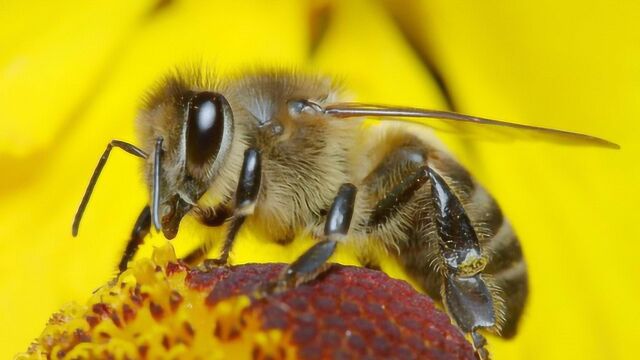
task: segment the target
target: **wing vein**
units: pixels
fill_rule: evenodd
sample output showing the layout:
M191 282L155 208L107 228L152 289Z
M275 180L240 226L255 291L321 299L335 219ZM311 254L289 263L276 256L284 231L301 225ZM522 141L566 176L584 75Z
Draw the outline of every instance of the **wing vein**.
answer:
M619 149L620 145L601 138L581 133L543 127L507 122L446 111L406 107L400 107L355 103L338 103L329 105L324 108L324 113L336 118L373 117L382 120L389 120L411 122L434 128L435 124L432 119L444 120L448 124L465 123L495 127L503 129L513 129L533 136L538 140L543 140L567 144L597 146L615 149ZM517 133L513 131L509 134L516 138L522 137Z

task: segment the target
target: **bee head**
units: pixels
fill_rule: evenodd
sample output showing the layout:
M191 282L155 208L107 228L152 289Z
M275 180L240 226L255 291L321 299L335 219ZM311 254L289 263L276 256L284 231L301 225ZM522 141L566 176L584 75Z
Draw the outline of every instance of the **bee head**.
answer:
M155 226L163 231L166 238L171 239L176 236L181 219L194 207L199 199L209 188L222 168L230 148L233 137L233 114L228 101L222 94L207 90L193 90L178 80L170 79L158 92L150 97L139 121L141 135L149 155L145 167L146 178L151 190L151 210Z

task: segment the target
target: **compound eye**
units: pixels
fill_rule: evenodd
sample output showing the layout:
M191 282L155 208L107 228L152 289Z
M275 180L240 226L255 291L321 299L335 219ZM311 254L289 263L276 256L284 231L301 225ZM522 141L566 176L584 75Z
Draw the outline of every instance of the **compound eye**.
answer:
M219 94L211 92L200 92L193 96L189 104L187 120L186 147L187 161L190 165L199 166L203 166L208 162L214 160L218 154L223 140L225 125L225 116L231 116L231 112L229 104L223 96Z

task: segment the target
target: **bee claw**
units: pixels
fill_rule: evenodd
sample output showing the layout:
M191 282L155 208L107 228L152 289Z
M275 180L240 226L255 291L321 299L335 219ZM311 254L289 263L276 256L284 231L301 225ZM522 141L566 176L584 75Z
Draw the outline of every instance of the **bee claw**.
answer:
M474 352L475 356L477 360L490 360L491 358L489 351L484 347L487 345L487 341L485 337L478 333L476 329L470 333L473 342Z
M281 277L280 277L275 280L270 281L265 283L261 286L260 293L266 295L264 296L276 294L284 291L290 288L286 283Z
M203 266L208 269L224 266L227 267L231 265L228 262L228 258L217 258L213 259L205 259L203 262Z

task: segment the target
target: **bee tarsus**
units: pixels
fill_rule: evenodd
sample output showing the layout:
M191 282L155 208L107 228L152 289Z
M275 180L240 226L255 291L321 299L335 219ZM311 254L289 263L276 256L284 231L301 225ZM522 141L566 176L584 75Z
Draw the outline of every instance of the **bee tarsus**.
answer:
M219 257L212 259L207 259L208 265L223 266L228 265L229 255L235 240L239 231L246 219L246 215L240 215L236 216L232 216L227 232ZM208 250L205 244L195 252L201 255L199 258L193 258L191 254L184 259L188 264L195 264L203 259L208 254Z
M291 288L314 279L328 268L328 260L335 251L339 241L347 235L350 227L353 214L357 189L353 184L346 183L342 185L333 201L326 218L324 230L324 235L325 239L315 244L299 257L298 259L288 266L272 288L276 292Z
M124 252L119 263L118 268L120 273L124 272L127 268L129 261L133 258L139 247L143 243L144 239L149 233L151 229L151 213L150 208L147 204L142 210L137 219Z
M490 353L488 351L485 347L487 345L487 341L485 337L478 333L479 332L475 330L471 332L472 344L474 348L475 356L477 360L487 360L491 359Z

